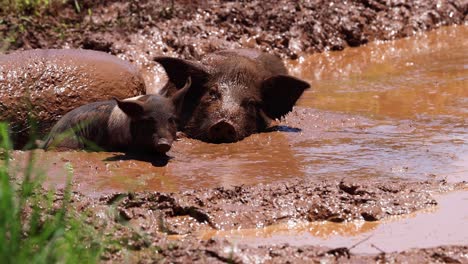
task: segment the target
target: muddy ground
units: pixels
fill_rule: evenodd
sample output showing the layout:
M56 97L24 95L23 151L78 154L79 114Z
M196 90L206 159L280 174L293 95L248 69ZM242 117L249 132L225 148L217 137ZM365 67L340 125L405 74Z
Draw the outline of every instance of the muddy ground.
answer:
M137 41L148 42L139 56L166 53L187 58L198 58L205 53L225 48L244 47L257 48L294 59L300 54L332 50L341 50L349 46L358 46L374 40L387 40L414 35L418 32L434 29L445 25L462 24L467 22L468 3L460 0L426 1L422 0L410 1L381 0L327 1L320 0L306 1L187 1L183 0L173 1L124 1L109 0L96 2L90 1L77 1L81 4L80 13L72 2L52 7L29 18L8 14L2 20L0 26L0 34L10 39L5 38L3 45L8 50L40 48L61 48L68 47L101 50L115 54L126 53L138 45ZM132 60L139 60L135 53Z
M268 4L262 1L239 2L177 1L172 5L170 1L110 1L81 1L80 11L72 4L66 3L43 10L28 18L5 13L0 22L0 48L6 53L19 49L44 48L82 48L106 51L136 63L142 71L155 66L152 57L163 54L186 58L198 59L205 53L220 49L244 47L256 48L275 53L285 58L296 59L302 54L332 50L340 50L376 40L388 40L408 36L445 25L467 24L468 4L463 0L429 1L383 1L373 0L351 1L281 1ZM359 262L420 263L429 262L468 263L468 246L464 245L411 250L393 253L386 252L376 255L353 254L352 247L335 249L312 246L299 247L284 245L254 247L216 239L202 240L193 234L201 230L261 227L287 221L328 221L339 222L355 220L376 221L395 215L405 214L436 205L432 194L466 187L466 183L450 184L443 182L362 181L322 182L295 179L262 185L210 188L173 193L153 192L119 193L93 198L75 192L73 206L86 213L89 223L95 226L108 243L102 261L117 262L124 261L150 263L159 260L166 262L228 262L239 263L272 262L276 263L295 262Z
M235 244L221 239L200 239L196 232L211 230L233 230L241 228L256 228L288 221L329 221L338 222L359 220L370 221L379 221L393 216L411 213L437 204L431 194L468 188L467 183L449 184L443 181L433 182L403 183L399 181L358 183L354 181L328 182L319 183L308 180L292 180L253 186L236 186L228 188L201 189L175 193L153 192L117 193L93 199L75 192L73 199L73 205L88 216L88 221L96 227L108 243L103 259L110 262L128 260L152 263L155 259L167 262L187 263L192 261L242 263L270 262L278 263L310 261L351 262L395 262L422 263L434 262L467 263L468 246L443 246L435 248L410 250L396 253L383 252L377 255L365 255L353 254L352 248L327 248L316 246L298 246L278 245L254 247L242 244L242 240Z

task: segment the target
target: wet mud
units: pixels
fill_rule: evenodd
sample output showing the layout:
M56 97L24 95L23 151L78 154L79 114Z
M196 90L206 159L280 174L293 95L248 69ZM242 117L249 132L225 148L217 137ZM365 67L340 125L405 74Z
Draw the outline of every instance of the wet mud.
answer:
M389 40L413 35L418 32L434 29L446 25L466 23L466 3L457 0L404 2L398 1L306 1L299 3L288 1L283 1L260 4L256 1L244 2L204 1L189 1L181 0L172 2L162 1L135 1L131 2L113 1L104 1L92 3L86 0L81 3L83 12L76 12L74 5L65 5L50 8L49 12L39 17L33 16L29 21L34 30L29 30L21 33L16 42L12 43L9 49L27 48L78 47L119 53L136 42L132 35L140 35L140 44L146 45L150 52L168 52L190 58L198 58L202 55L213 50L243 46L273 51L294 58L304 51L308 53L329 50L340 50L349 46L354 47L376 40ZM0 31L5 35L20 24L29 22L6 15ZM65 30L57 24L61 23L74 25L72 32ZM33 22L39 19L50 24L43 27L34 26ZM84 12L88 9L93 12Z
M312 181L294 180L254 186L236 186L229 188L202 189L175 193L154 192L116 193L95 198L74 193L72 204L86 215L88 219L110 243L105 250L103 262L119 262L127 260L143 262L165 261L169 262L262 263L300 263L304 261L325 261L333 263L364 263L385 262L425 263L429 262L456 263L466 263L468 248L464 243L467 233L460 229L450 229L459 234L445 246L444 241L426 239L436 232L420 229L422 233L411 242L401 240L403 232L415 235L406 222L397 223L406 219L411 223L412 214L422 215L415 224L427 223L426 228L448 230L440 226L451 220L453 210L440 210L439 221L424 222L424 215L436 210L445 203L460 210L466 202L467 183L453 184L432 181L409 183L398 181L384 183L376 182L331 182L318 184ZM324 243L315 243L310 237L302 238L296 227L302 223L309 231L324 237L342 235L342 239L324 239ZM261 242L262 233L267 229L288 225L283 238L277 229L268 235L281 237ZM395 226L389 227L387 233L390 237L385 238L385 232L377 232L379 225L390 225L395 220ZM433 223L439 223L438 229L434 227ZM60 202L61 197L57 196L56 202ZM443 194L442 198L433 194ZM235 237L239 233L247 235ZM349 236L358 236L352 240ZM309 226L316 226L315 231ZM396 221L395 216L402 217Z
M468 232L462 232L461 227L465 226L468 215L468 211L459 209L457 205L467 204L468 194L466 190L457 191L434 196L438 204L409 214L388 217L377 221L363 221L355 220L339 223L327 221L316 221L312 222L302 221L290 221L261 228L249 229L217 230L203 230L196 234L203 239L224 238L233 243L240 243L252 246L287 244L291 246L319 245L331 248L347 247L355 254L377 254L382 251L389 252L403 251L409 248L426 248L444 245L465 244L468 239Z
M362 47L304 57L303 61L290 63L289 68L297 76L305 78L312 83L313 88L305 93L294 111L273 126L270 132L255 134L235 144L209 144L183 137L174 144L167 158L133 157L120 153L52 152L38 152L45 168L49 169L51 181L55 183L63 182L63 167L69 161L74 168L78 191L95 196L117 191L165 191L174 192L197 188L227 187L240 184L252 185L296 178L312 179L317 181L349 179L374 180L400 179L417 181L444 180L451 182L467 181L468 155L466 112L467 105L466 72L466 53L460 52L467 49L468 43L465 38L467 26L443 28L414 38L382 43L371 43ZM17 152L14 156L19 161L24 159L25 152ZM435 57L446 63L440 63Z

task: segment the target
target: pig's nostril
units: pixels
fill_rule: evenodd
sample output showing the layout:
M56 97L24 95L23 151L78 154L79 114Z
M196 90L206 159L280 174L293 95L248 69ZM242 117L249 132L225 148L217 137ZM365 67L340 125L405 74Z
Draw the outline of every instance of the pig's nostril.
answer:
M160 138L155 148L155 150L159 153L165 153L169 151L171 147L171 143L167 139L163 138Z
M211 142L233 142L237 140L237 134L234 127L229 123L225 121L221 121L210 127L208 135Z
M169 151L171 147L169 144L158 144L156 147L156 151L159 153L165 153Z

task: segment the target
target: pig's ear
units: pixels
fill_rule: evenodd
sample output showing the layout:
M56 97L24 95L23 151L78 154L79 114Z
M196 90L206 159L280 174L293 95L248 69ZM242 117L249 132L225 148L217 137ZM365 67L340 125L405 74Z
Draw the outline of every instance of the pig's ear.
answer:
M181 89L185 84L189 76L191 76L193 82L199 83L207 81L208 73L203 66L197 63L181 59L169 57L157 57L153 59L162 65L166 72L169 78L169 81L175 85L177 89Z
M184 86L175 93L171 98L174 105L177 111L177 114L179 114L181 110L183 104L184 98L188 90L190 89L192 82L191 76L189 76Z
M262 86L262 98L264 107L263 109L265 113L270 117L274 119L280 118L290 112L297 101L306 89L307 89L311 86L308 83L297 78L287 75L277 75L267 79L263 81Z
M122 100L115 98L114 99L117 103L118 107L126 114L131 117L138 117L144 114L144 107L143 102L136 100L132 99Z

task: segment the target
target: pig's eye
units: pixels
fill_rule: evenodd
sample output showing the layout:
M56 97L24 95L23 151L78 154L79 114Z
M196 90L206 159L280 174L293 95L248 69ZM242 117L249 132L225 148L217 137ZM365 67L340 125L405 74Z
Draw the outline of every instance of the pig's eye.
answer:
M168 117L168 122L171 124L175 125L177 122L177 118L175 117L170 117L169 119Z
M242 102L242 106L245 108L253 111L256 110L259 105L259 104L256 100L252 99L247 99L249 100L246 100Z
M209 93L210 99L216 100L214 99L219 99L219 95L220 96L218 92L216 91L210 91Z
M217 87L212 88L214 89L210 89L208 93L210 101L211 100L216 100L221 98L221 96L220 92L219 92Z

